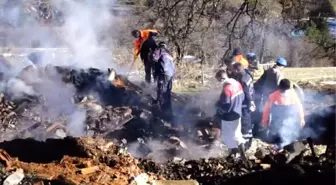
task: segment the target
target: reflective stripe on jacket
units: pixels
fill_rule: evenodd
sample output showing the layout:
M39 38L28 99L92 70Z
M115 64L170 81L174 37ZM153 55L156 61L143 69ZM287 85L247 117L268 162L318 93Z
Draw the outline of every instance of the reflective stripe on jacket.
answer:
M269 124L270 118L270 116L272 120L273 118L286 117L287 112L289 116L289 113L293 112L293 106L294 108L294 113L295 111L300 122L304 121L304 110L299 98L294 89L290 89L282 93L280 90L279 90L275 92L270 95L266 104L264 108L262 120L263 125L266 126ZM278 110L273 108L278 107Z
M151 36L155 36L158 32L157 30L146 29L148 30L140 30L140 32L141 38L137 39L135 42L134 55L137 56L140 52L142 44Z
M242 85L237 81L233 79L229 79L225 81L223 86L223 90L217 103L217 115L223 120L230 121L235 120L241 117L242 109L242 104L244 100L244 94Z

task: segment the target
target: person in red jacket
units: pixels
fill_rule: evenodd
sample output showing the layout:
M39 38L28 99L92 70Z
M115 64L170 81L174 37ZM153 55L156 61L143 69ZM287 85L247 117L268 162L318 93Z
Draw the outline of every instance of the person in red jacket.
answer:
M157 30L145 29L147 30L133 30L132 32L132 36L137 39L135 40L134 53L134 60L136 59L139 54L140 56L142 61L143 61L145 69L145 79L147 83L151 83L151 76L154 71L153 69L153 65L152 56L154 51L157 47L157 45L153 37L153 36L157 36L158 32Z
M242 106L244 99L244 93L242 85L239 82L232 78L229 78L227 74L224 70L219 70L216 74L216 79L223 83L223 90L218 101L217 100L216 106L217 108L216 117L221 120L221 135L223 143L233 152L234 150L238 148L241 155L244 160L246 160L245 149L245 140L243 137L241 130L241 126Z
M272 142L276 143L280 148L296 140L299 136L300 127L304 127L305 123L304 116L304 110L300 100L295 90L291 88L291 84L288 79L284 79L280 81L279 90L272 93L269 97L264 109L262 119L262 123L265 128L269 127L271 143Z

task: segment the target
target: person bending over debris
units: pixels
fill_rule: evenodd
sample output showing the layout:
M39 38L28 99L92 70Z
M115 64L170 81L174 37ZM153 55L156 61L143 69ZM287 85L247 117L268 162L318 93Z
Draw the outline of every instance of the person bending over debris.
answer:
M231 150L231 154L233 154L235 149L238 147L240 153L243 159L246 160L245 149L245 145L244 147L245 140L243 137L241 130L241 122L242 106L244 99L244 94L242 85L239 82L232 78L229 78L227 74L224 70L219 70L216 74L216 79L223 83L223 90L216 104L217 110L216 115L221 121L221 135L223 143Z
M257 104L260 108L261 111L263 109L262 108L265 104L270 94L278 90L279 84L282 79L284 79L284 76L281 70L283 67L287 66L287 62L283 57L282 59L281 57L276 60L276 64L271 68L265 71L261 77L259 78L255 84L256 95L255 100Z
M252 127L251 112L254 112L256 107L255 108L254 99L254 98L253 77L247 69L245 69L241 63L235 63L233 66L233 72L234 76L233 78L240 82L242 84L244 92L245 98L243 102L242 109L242 122L242 132L243 136L246 141L245 147L248 148L251 146L253 136L252 133Z
M233 54L231 64L237 63L241 63L242 64L244 68L248 68L249 67L249 63L247 59L244 58L246 57L244 57L242 52L240 48L236 48L233 50Z
M280 81L279 88L280 89L272 93L269 97L264 110L262 118L262 123L265 128L269 126L269 136L270 142L275 142L279 148L280 147L289 144L297 139L299 135L300 127L304 127L305 124L303 107L297 94L295 90L291 88L291 84L288 79L284 79Z
M157 48L157 45L153 37L153 36L157 36L158 32L157 30L133 30L132 32L132 36L136 38L134 52L134 62L139 54L140 54L141 60L143 61L145 70L145 79L147 83L151 83L151 76L153 71L152 56L153 51Z
M171 116L172 112L171 97L172 83L173 77L175 74L175 68L173 60L173 58L171 55L164 42L160 42L158 48L154 51L153 55L153 59L155 64L155 78L157 78L157 98L156 102L160 105L161 109L170 116Z

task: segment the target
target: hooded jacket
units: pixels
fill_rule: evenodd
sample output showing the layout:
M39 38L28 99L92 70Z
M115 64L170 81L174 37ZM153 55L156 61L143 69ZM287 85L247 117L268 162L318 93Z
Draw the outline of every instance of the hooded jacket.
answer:
M283 121L287 119L293 119L299 122L299 121L304 122L304 112L303 107L299 98L297 94L294 89L290 88L292 89L286 90L284 93L279 90L275 92L270 95L264 109L262 120L263 125L266 126L271 122L271 124L276 124Z
M170 77L173 77L175 74L175 67L173 59L169 52L166 48L158 48L154 51L153 55L153 59L155 63L155 74L156 76L163 75Z
M223 89L219 99L216 104L217 109L217 113L216 114L219 118L223 120L230 121L236 120L240 118L242 113L242 104L244 100L244 94L242 85L236 80L231 78L230 78L224 82Z
M281 80L284 79L284 75L282 73L279 68L274 66L274 67L271 68L265 71L258 81L257 81L255 85L259 87L263 96L267 99L270 94L278 90L278 86L279 86Z

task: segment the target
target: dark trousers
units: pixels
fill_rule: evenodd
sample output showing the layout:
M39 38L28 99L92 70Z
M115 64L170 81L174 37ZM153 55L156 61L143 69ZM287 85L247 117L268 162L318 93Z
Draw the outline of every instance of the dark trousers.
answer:
M147 83L151 83L151 75L153 74L154 83L156 81L154 73L154 70L153 61L149 55L148 53L148 57L146 57L142 58L143 62L144 62L145 74L145 80Z
M150 37L143 43L140 54L141 58L144 63L145 73L145 80L147 83L151 83L151 75L153 75L154 83L156 80L156 79L154 75L154 66L153 57L153 53L157 46L155 41L153 37Z
M162 111L170 115L172 112L171 94L172 86L172 77L171 77L164 75L158 75L157 84L157 100L159 104Z
M246 147L249 148L253 137L252 130L252 126L251 113L249 109L250 108L243 108L242 111L242 117L241 122L242 126L241 129L243 137L246 141Z

